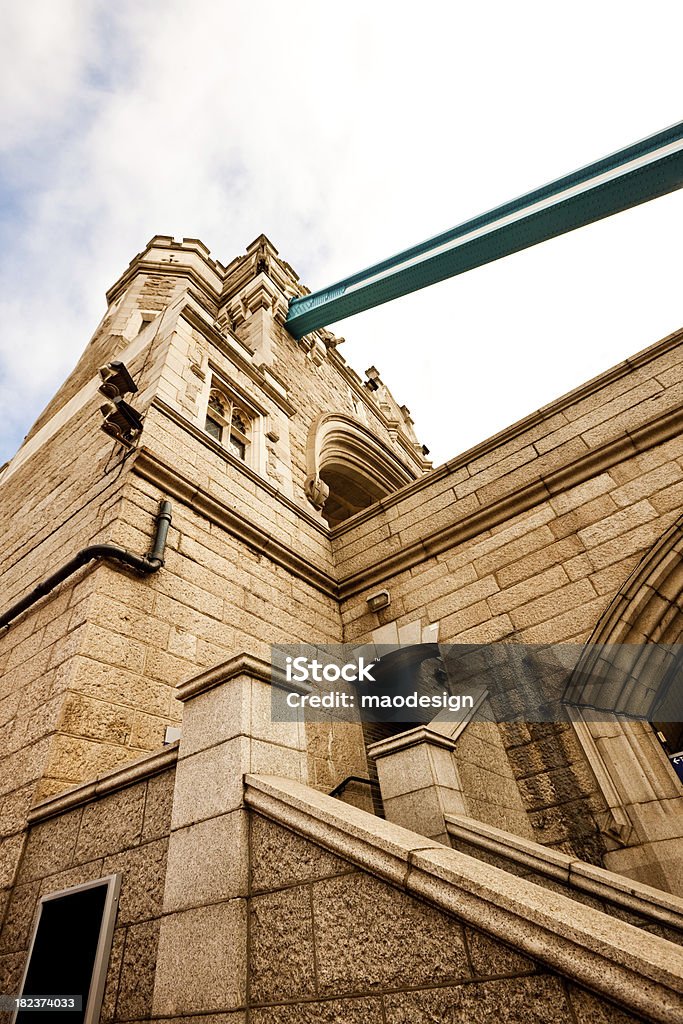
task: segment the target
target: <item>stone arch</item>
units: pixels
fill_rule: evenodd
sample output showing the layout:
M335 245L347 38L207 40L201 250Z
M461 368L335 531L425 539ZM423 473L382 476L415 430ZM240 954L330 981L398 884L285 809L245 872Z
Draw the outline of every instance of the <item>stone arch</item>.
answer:
M619 592L604 612L590 638L589 643L617 642L622 643L677 643L683 629L683 515L669 528L641 560Z
M583 699L581 680L600 679L600 665L609 663L616 645L637 645L643 652L633 656L639 675L650 683L657 681L657 690L648 697L648 707L656 711L666 705L674 677L681 672L681 660L677 649L683 633L683 515L665 532L641 560L602 615L588 641L576 672L572 700L581 705L595 705L593 700ZM624 693L610 695L611 705L621 713L639 715L645 708L637 687L632 686L624 674ZM683 747L683 726L678 731L678 739ZM586 682L584 690L592 684Z
M334 526L415 479L415 475L388 446L359 421L340 413L327 413L319 416L311 425L306 451L307 471L305 486L306 496L313 506L320 511L330 526Z
M616 839L617 848L605 855L606 866L656 886L681 894L683 887L683 789L654 730L674 724L639 721L624 717L634 713L632 692L627 686L617 697L617 714L588 714L585 710L573 724L609 809L609 819L602 822L603 831ZM643 557L602 615L587 643L571 683L571 702L584 707L598 707L595 696L586 693L592 679L600 678L601 662L614 658L612 645L637 645L638 675L648 670L655 685L652 708L660 707L674 674L680 675L681 659L669 645L679 645L683 631L683 515L671 525ZM670 733L674 745L679 734Z

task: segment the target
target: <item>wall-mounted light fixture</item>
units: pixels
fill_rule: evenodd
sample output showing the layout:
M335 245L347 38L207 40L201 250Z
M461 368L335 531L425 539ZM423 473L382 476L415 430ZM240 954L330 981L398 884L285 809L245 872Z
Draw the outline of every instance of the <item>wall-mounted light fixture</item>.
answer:
M390 593L386 590L381 590L367 599L367 603L371 611L376 612L388 607L391 602Z
M129 393L137 393L138 389L124 363L120 361L113 361L98 370L103 382L98 390L109 399L113 400Z
M98 390L109 400L99 408L104 418L101 429L127 447L132 447L142 431L142 416L128 403L122 397L130 393L137 393L137 387L124 363L120 361L113 361L98 369L102 382Z

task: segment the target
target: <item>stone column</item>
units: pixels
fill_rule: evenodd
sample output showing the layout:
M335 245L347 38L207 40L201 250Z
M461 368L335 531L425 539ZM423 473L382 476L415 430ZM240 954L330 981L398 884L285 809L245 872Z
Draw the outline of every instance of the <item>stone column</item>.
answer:
M453 754L456 745L454 740L424 725L374 744L368 748L368 753L376 762L379 782L387 820L403 826L429 838L449 844L445 818L445 814L466 814L466 806Z
M302 722L271 722L271 666L245 653L179 686L179 697L185 704L175 786L167 871L152 1015L158 1017L237 1010L246 1004L247 962L248 821L243 799L243 776L248 773L274 774L306 782L306 755Z
M438 716L428 725L413 729L370 746L367 753L376 760L381 793L387 819L435 840L449 844L445 820L446 814L470 817L521 836L534 837L520 793L496 724L489 721L472 721L473 709L459 722L448 721L448 717Z

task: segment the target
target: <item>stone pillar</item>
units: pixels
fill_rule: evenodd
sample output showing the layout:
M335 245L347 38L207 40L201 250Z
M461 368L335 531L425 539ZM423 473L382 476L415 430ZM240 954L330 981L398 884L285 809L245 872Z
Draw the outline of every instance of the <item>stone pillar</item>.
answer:
M368 748L368 754L375 760L385 813L387 820L403 826L429 838L448 844L445 814L467 814L462 788L453 755L455 748L455 741L427 726L409 730L397 736L375 743Z
M175 786L168 861L153 1005L153 1017L231 1011L245 1006L247 975L248 817L243 800L243 776L248 773L274 774L306 782L306 755L302 722L271 722L271 666L244 653L180 686L179 697L185 704Z
M491 720L473 721L474 708L458 722L449 721L449 714L438 716L428 725L413 729L370 746L367 753L376 760L381 793L387 819L435 840L449 844L444 816L450 814L467 816L521 836L533 838L533 832L497 726Z

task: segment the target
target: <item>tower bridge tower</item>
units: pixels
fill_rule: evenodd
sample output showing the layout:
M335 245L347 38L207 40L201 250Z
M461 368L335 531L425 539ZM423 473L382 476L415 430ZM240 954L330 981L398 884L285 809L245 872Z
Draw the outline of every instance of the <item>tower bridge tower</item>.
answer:
M294 1020L303 1003L334 1020L399 1020L399 1002L442 999L431 1019L467 1019L470 992L491 1003L490 1020L512 999L541 1001L553 1020L618 1009L624 1020L674 1019L673 942L683 924L681 784L671 763L681 727L623 720L501 724L463 721L457 728L372 729L353 722L276 723L270 718L272 644L342 644L394 647L424 644L678 644L681 629L683 448L680 392L683 332L677 332L444 465L432 468L406 407L394 398L375 366L360 377L343 359L340 340L323 326L297 339L286 328L290 303L308 292L264 235L224 266L196 239L153 238L107 293L107 311L79 361L0 475L0 723L0 992L18 992L29 956L34 916L44 896L115 877L121 891L91 993L106 1021L254 1012L260 1021ZM385 943L369 981L353 967ZM429 970L412 955L415 936L430 951ZM298 939L287 951L278 940L286 925ZM621 919L627 912L639 930L635 941Z

